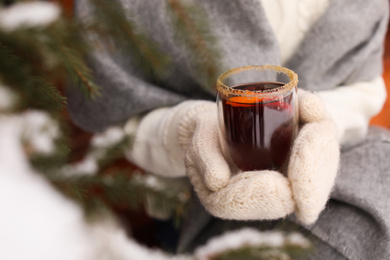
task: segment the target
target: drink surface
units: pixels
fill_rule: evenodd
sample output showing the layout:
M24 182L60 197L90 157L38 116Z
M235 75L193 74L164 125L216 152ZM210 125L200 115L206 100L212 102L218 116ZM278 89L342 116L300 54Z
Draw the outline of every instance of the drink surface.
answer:
M237 167L244 171L269 169L274 170L278 170L287 162L293 140L294 126L293 96L292 93L284 97L276 97L271 100L262 98L261 96L252 98L240 97L233 97L226 100L222 98L223 117L228 148L231 156ZM252 91L258 90L273 89L283 85L282 83L274 82L258 82L234 86L233 88Z

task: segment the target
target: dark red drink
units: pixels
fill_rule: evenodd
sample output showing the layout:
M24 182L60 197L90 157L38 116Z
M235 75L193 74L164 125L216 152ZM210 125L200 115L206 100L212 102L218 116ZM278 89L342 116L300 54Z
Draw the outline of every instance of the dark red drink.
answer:
M225 128L227 145L230 154L237 167L244 171L269 169L274 170L279 170L288 160L289 154L296 130L296 122L294 122L294 112L293 97L294 91L287 95L270 99L258 97L249 98L243 97L232 97L226 100L222 98L223 119ZM285 84L274 82L258 82L234 86L233 88L251 91L272 89L280 87Z

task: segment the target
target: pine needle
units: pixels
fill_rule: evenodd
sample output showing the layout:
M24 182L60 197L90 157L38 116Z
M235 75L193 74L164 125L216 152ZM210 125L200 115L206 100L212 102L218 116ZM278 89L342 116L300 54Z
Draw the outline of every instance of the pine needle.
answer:
M63 96L53 84L43 78L32 74L33 69L31 67L32 65L13 53L13 52L0 41L0 79L6 87L8 87L15 91L20 96L20 101L18 105L20 111L29 108L33 108L45 110L49 112L57 112L62 109L65 104L65 99Z
M222 71L220 60L221 60L221 55L217 38L213 36L206 12L198 5L178 0L167 0L167 6L174 26L177 39L186 47L187 51L191 54L190 57L198 73L198 77L201 79L202 85L206 90L214 92L215 90L215 84L217 77Z
M161 51L159 44L152 40L144 30L132 18L130 10L125 11L122 5L117 1L92 0L91 2L94 6L94 20L90 24L86 26L87 30L91 33L98 36L100 41L104 41L108 47L112 42L118 51L126 55L133 57L136 63L141 69L143 72L145 77L154 81L158 81L165 74L170 63L170 57ZM111 48L105 48L108 50Z

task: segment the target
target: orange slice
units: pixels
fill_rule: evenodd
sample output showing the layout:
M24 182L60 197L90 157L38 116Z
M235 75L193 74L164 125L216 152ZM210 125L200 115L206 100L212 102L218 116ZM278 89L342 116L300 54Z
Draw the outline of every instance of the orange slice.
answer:
M237 107L238 106L243 107L247 107L251 106L256 103L267 102L265 101L269 101L273 100L271 98L261 97L253 97L249 98L245 97L241 97L237 96L239 97L233 97L228 99L230 100L226 101L226 104Z

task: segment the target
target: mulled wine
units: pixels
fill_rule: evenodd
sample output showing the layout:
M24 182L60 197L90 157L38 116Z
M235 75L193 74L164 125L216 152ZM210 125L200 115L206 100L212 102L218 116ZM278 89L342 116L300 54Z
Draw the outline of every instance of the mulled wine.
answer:
M268 169L273 170L278 170L287 163L290 151L296 130L297 124L294 111L294 98L295 92L293 91L286 95L274 96L272 98L253 95L253 97L242 96L224 97L221 98L222 104L223 124L225 129L225 135L227 147L231 157L237 167L243 171L260 170ZM276 89L284 85L284 83L274 82L256 82L251 83L236 85L230 88L248 91L269 90Z

